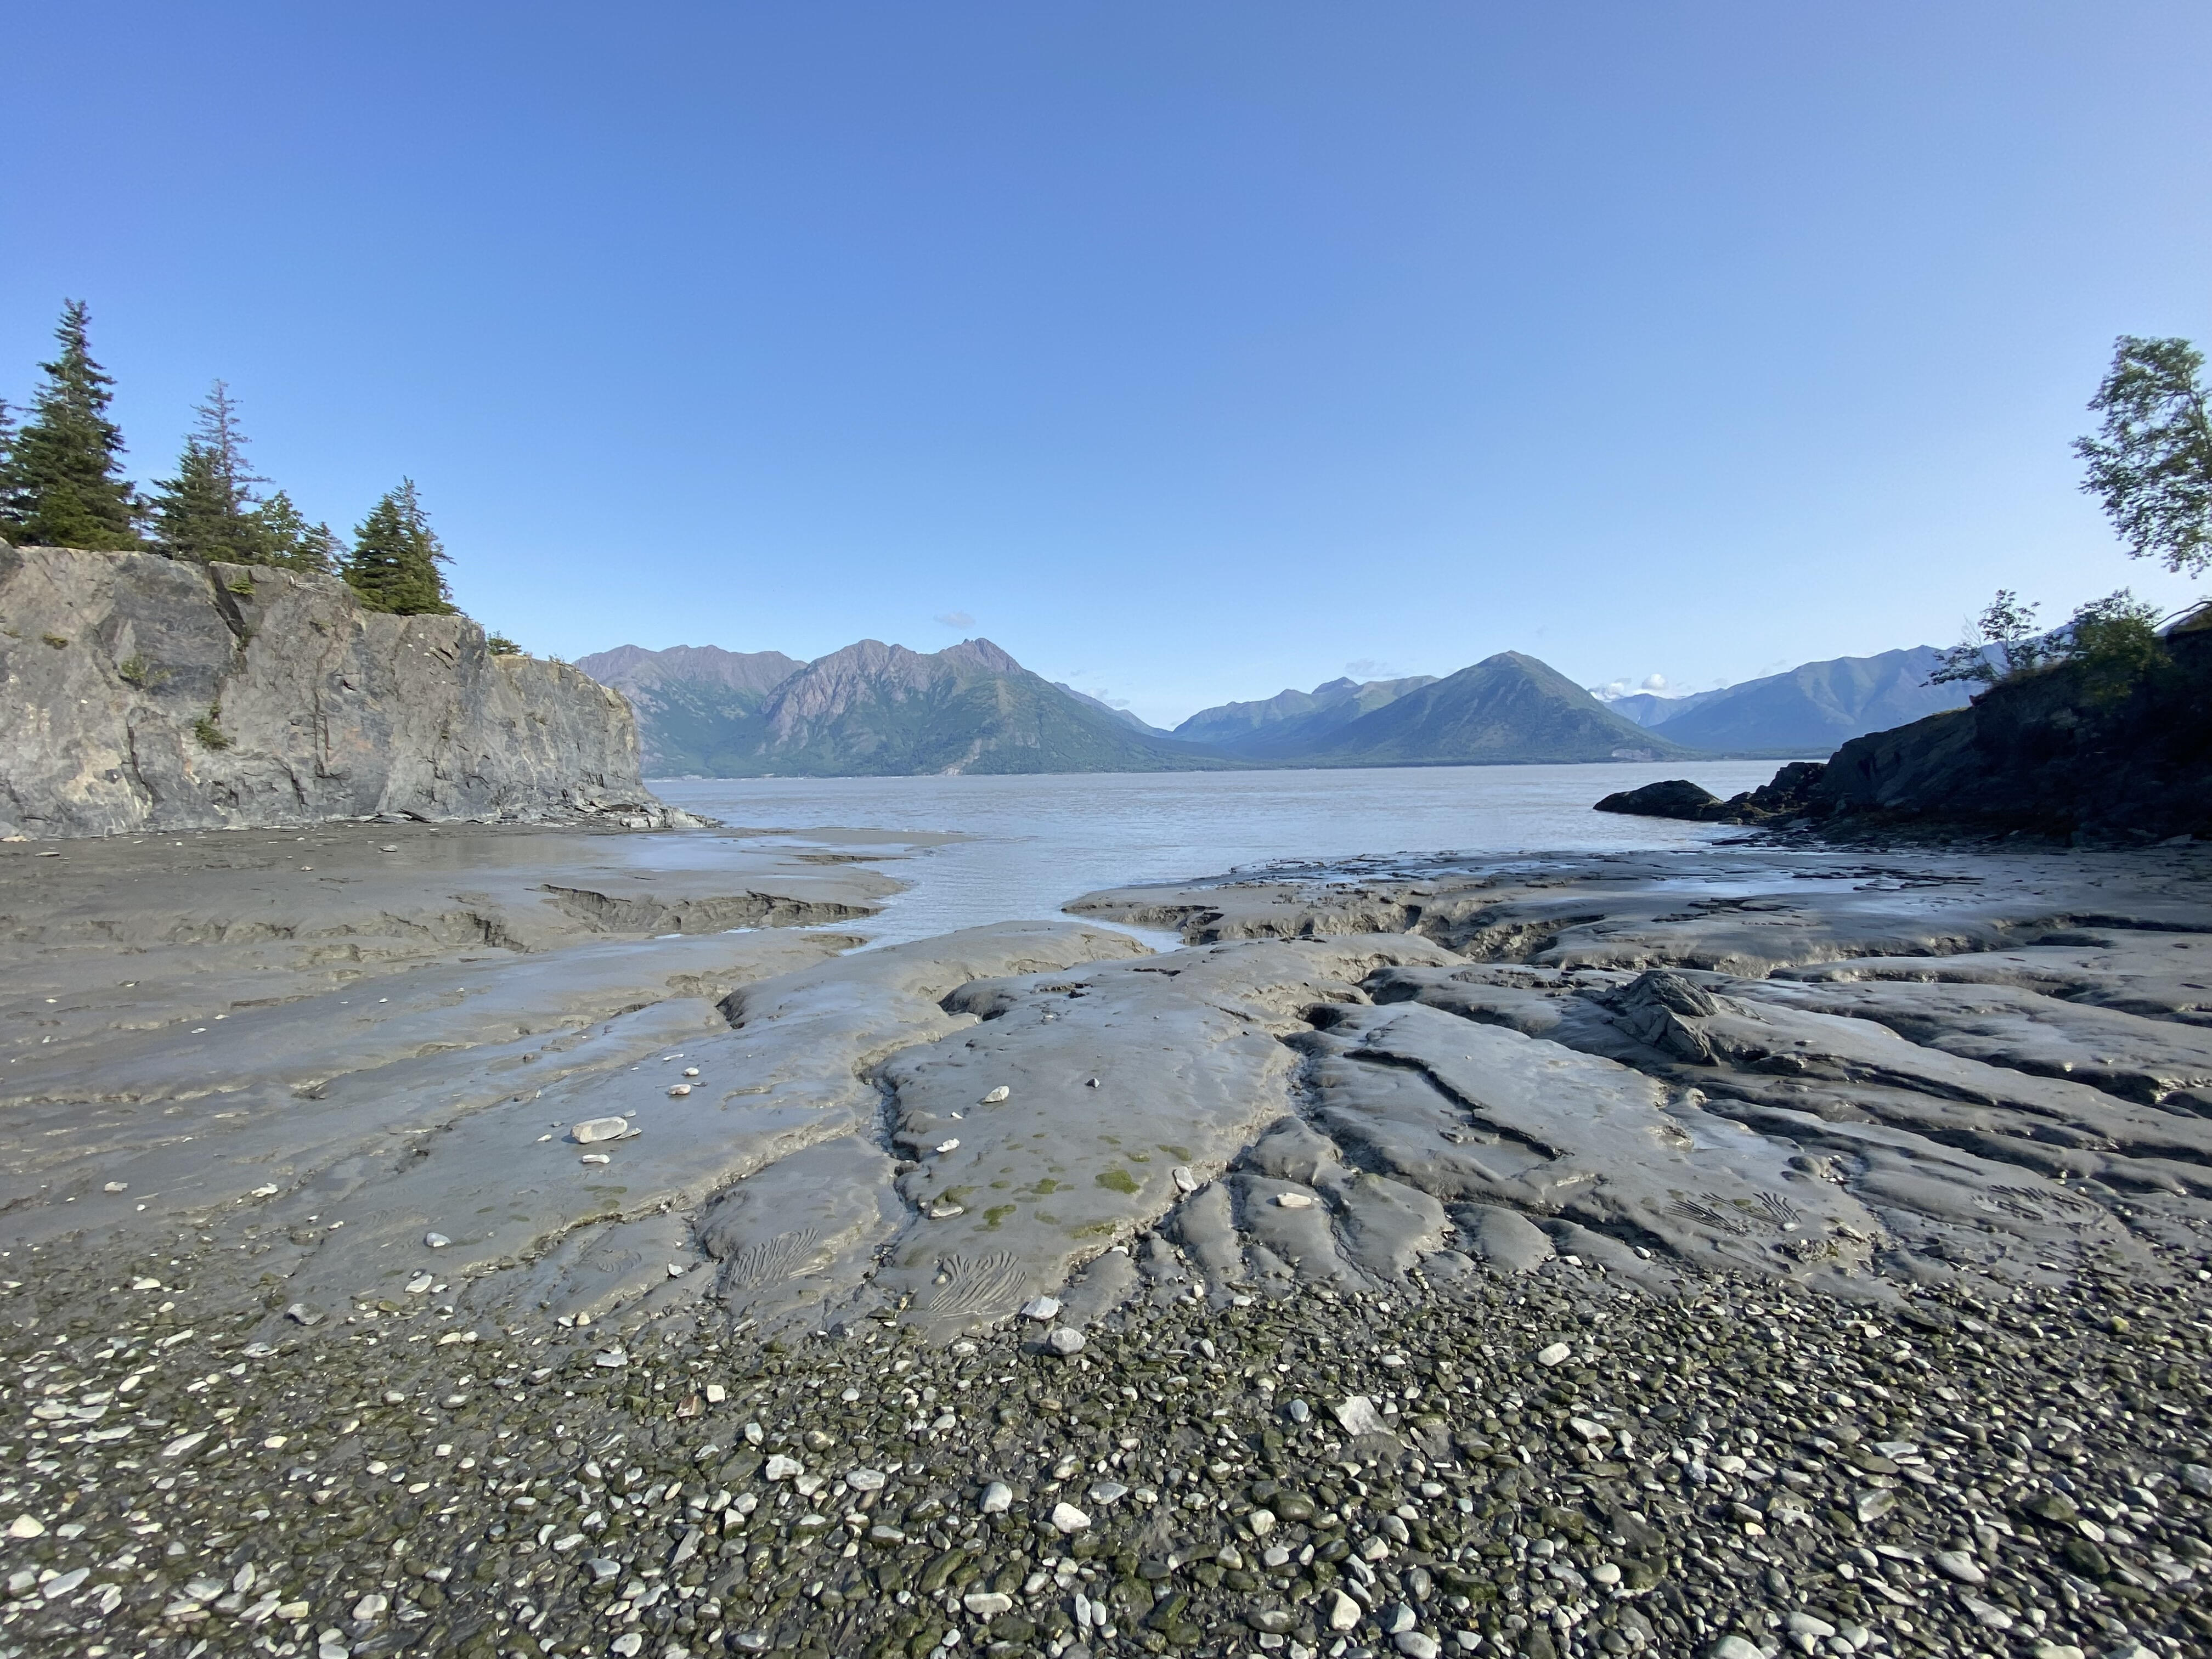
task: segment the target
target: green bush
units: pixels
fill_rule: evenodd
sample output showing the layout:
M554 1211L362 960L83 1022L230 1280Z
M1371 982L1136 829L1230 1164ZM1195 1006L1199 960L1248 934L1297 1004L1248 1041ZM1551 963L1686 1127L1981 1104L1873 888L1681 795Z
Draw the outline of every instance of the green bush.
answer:
M211 706L208 713L196 720L193 727L194 734L202 745L212 750L219 750L231 746L231 741L220 729L217 724L221 716L220 704Z
M2125 588L2080 608L2066 627L2064 659L2081 665L2093 701L2108 701L2121 695L2168 659L2157 629L2158 613L2154 606L2137 600Z

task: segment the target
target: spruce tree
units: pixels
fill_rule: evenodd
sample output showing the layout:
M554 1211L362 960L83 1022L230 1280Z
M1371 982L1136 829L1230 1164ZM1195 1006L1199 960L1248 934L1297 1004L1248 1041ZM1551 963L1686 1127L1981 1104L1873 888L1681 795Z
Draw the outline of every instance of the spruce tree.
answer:
M399 487L384 495L355 533L355 544L342 572L366 609L402 615L451 613L453 610L439 564L449 562L437 538L429 529L412 479L404 479Z
M278 489L250 514L262 548L258 562L286 569L323 574L334 574L343 554L342 544L326 523L308 524L284 490Z
M9 529L5 520L5 505L9 496L10 472L17 425L12 407L3 399L0 399L0 532Z
M157 481L153 517L161 549L173 557L251 564L262 562L267 550L263 528L256 515L252 485L265 482L247 471L243 451L248 441L240 428L236 409L224 382L216 380L207 401L197 407L199 421L179 457L176 478Z
M106 417L112 380L88 354L87 308L82 301L69 301L55 333L62 349L55 360L40 365L47 378L31 405L31 419L14 435L0 478L0 532L16 541L94 550L128 550L142 545L134 526L143 510L134 489L121 473L122 438L118 428Z

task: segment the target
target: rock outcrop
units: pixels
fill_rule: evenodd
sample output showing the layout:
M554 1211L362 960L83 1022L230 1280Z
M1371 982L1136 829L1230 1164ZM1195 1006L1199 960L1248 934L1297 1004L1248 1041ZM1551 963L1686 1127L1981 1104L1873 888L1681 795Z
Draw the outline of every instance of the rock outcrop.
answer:
M2100 684L2092 665L2070 663L1999 684L1966 708L1852 740L1838 749L1809 795L1815 814L1839 826L1922 823L2064 837L2159 839L2185 834L2212 837L2212 616L2166 635L2165 659L2125 685Z
M1901 830L1978 834L2026 833L2060 839L2143 842L2189 835L2212 839L2212 619L2169 632L2162 659L2117 684L2091 663L2070 662L1998 684L1967 706L1844 743L1828 762L1787 764L1768 785L1723 801L1687 780L1670 780L1601 799L1595 811L1745 825L1808 825L1845 836Z
M1593 810L1626 815L1666 817L1689 821L1756 824L1786 823L1806 817L1818 810L1813 798L1826 769L1821 763L1797 762L1784 766L1770 783L1723 800L1689 780L1667 780L1603 797Z
M142 554L0 546L0 835L38 838L295 823L390 813L426 819L532 819L587 814L642 827L667 821L668 811L641 787L635 723L623 699L572 667L528 657L490 655L482 628L461 615L400 617L365 612L337 579L228 564L204 566Z

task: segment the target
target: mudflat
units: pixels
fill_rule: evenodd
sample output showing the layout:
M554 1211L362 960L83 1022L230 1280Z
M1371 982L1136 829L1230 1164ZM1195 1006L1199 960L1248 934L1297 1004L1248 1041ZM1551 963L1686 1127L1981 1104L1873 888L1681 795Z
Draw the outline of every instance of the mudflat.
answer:
M714 834L358 823L0 847L9 1141L0 1186L0 1327L19 1410L0 1456L1 1652L2035 1652L2203 1640L2207 1516L2205 1243L2212 1207L2212 854L1796 850L1358 861L1087 895L1055 916L855 950L897 866ZM1186 948L1157 955L1109 923L1178 929Z

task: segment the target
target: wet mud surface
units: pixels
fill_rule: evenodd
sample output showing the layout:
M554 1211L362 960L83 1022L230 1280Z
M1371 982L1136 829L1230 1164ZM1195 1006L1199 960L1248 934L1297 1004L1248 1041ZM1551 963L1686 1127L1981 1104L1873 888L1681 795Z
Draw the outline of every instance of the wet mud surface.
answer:
M1493 861L1371 860L1087 896L1071 912L861 951L857 931L896 884L873 863L692 836L372 825L0 848L7 1147L0 1184L0 1312L14 1391L0 1652L1395 1652L2015 1651L2203 1640L2205 1236L2212 1182L2212 858L2189 848L2131 854L1810 854L1771 848ZM1165 955L1105 923L1181 931Z

